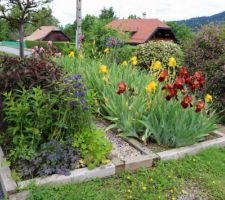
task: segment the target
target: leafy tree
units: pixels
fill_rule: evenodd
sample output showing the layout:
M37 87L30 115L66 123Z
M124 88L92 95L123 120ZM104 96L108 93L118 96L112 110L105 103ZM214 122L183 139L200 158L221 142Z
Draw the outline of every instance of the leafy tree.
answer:
M106 21L106 23L111 21L117 18L117 17L114 10L113 11L113 7L109 7L111 8L106 9L108 8L103 8L101 11L100 16L99 14L99 19L102 20Z
M65 27L62 28L63 32L72 40L75 41L76 26L75 22L74 24L66 24Z
M193 39L194 39L194 33L192 32L191 31L189 27L184 24L180 25L177 24L177 22L167 22L167 25L171 27L173 32L175 33L177 39L179 44L184 45L185 45L185 43Z
M32 21L35 23L30 24L30 23L25 25L25 35L29 35L35 31L37 29L42 26L50 26L48 25L55 26L59 26L59 20L52 15L52 9L49 7L46 8L44 7L37 12L33 13L32 17Z
M131 14L131 15L128 16L128 19L139 19L141 18L136 15Z
M9 25L6 20L2 19L0 19L0 42L2 40L6 40L9 36L9 34L10 30Z
M25 24L30 23L37 22L33 21L34 19L34 13L36 13L41 9L43 5L52 1L53 0L4 0L0 0L0 18L2 18L9 22L10 26L14 27L15 29L19 31L20 51L20 56L24 58L24 32Z

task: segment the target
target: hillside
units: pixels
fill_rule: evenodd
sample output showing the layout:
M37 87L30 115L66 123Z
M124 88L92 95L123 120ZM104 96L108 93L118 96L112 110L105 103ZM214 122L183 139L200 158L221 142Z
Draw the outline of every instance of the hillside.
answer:
M191 28L193 30L195 30L199 28L200 26L205 25L211 23L225 23L225 11L211 16L198 17L189 19L187 20L185 20L175 21L179 24L185 24Z

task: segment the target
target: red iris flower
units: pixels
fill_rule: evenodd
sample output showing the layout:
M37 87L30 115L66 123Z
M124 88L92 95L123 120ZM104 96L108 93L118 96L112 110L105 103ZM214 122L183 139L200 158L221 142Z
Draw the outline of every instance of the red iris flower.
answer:
M123 82L119 82L121 83L117 83L119 84L117 85L119 89L117 92L118 96L119 95L125 92L127 88L127 85Z
M160 73L158 80L159 82L163 82L168 76L168 71L169 70L165 69Z
M182 77L178 76L175 80L174 87L178 89L183 89L183 84L185 83L185 79Z
M200 87L200 84L198 80L194 80L189 84L191 85L191 89L192 91Z
M192 106L191 104L192 100L192 96L189 96L187 95L183 97L183 101L181 103L182 106L185 110L189 105Z
M194 79L190 76L187 76L185 79L185 83L189 85L191 85L192 79Z
M184 78L188 76L188 72L186 67L183 66L183 68L182 66L179 72L179 76Z
M202 73L203 72L195 72L194 76L199 83L201 87L205 82L205 78Z
M195 112L199 112L203 109L205 104L203 100L201 100L196 103L196 108Z
M172 84L168 83L170 84L167 84L166 86L161 89L166 90L167 94L166 98L168 101L172 98L176 96L177 96L177 91Z

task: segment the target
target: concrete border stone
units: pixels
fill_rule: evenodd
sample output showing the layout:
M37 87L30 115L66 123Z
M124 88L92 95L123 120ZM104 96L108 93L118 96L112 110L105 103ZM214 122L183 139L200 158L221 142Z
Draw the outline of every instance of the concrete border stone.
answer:
M6 157L5 159L4 154L1 147L0 148L0 180L2 189L4 194L11 194L16 192L17 188L17 186L16 182L12 179L10 168L8 166L4 166L6 163Z
M177 159L185 156L186 155L191 155L196 154L202 150L209 148L213 146L225 147L225 137L220 137L222 138L219 138L203 142L199 143L189 146L178 148L166 151L165 151L158 153L159 156L161 160L166 160Z

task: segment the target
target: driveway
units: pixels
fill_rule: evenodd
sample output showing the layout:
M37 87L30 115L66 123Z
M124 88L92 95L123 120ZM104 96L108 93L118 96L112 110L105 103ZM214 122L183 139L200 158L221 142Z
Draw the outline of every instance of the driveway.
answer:
M3 52L16 55L19 56L19 49L11 47L5 46L0 46L0 52ZM25 55L26 56L30 56L32 52L27 50L26 49L24 53Z

